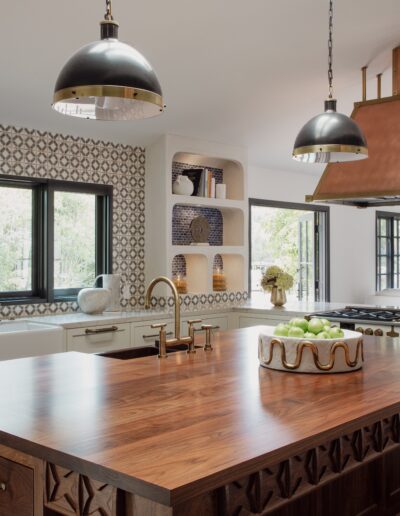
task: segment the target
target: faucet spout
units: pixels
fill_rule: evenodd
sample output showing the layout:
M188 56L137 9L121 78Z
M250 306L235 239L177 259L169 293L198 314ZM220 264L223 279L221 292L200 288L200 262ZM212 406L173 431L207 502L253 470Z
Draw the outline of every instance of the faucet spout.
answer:
M152 280L149 285L146 292L145 301L145 309L150 309L151 305L151 298L153 290L156 285L160 283L164 283L168 285L172 292L174 300L175 329L175 340L181 340L180 331L180 304L179 295L175 285L170 279L164 276L160 276Z

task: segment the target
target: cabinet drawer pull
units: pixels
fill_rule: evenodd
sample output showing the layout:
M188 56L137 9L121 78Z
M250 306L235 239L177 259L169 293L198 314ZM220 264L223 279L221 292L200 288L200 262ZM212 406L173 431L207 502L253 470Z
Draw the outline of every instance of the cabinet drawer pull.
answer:
M112 326L110 327L103 328L97 329L87 329L85 330L85 334L89 335L93 335L105 333L110 333L119 331L117 326Z
M144 339L157 338L159 338L159 333L156 334L144 335L142 335L143 340ZM172 331L166 333L166 336L170 336L174 334L173 333Z
M0 491L6 491L7 488L6 483L2 482L0 482Z

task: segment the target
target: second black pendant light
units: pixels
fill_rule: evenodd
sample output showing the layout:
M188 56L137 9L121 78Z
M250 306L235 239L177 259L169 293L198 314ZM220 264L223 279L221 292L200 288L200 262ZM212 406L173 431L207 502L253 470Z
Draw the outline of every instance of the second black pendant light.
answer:
M301 162L314 163L321 163L351 161L368 157L367 143L361 130L354 120L343 114L336 112L336 101L333 97L333 77L332 62L333 40L332 36L333 28L333 1L329 0L329 9L328 71L329 95L325 103L325 111L308 121L300 131L295 141L293 152L293 158Z

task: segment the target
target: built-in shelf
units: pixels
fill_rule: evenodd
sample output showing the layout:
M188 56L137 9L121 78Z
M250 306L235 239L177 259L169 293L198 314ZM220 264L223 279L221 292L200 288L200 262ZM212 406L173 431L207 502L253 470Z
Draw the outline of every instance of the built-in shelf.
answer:
M205 207L221 209L243 209L244 202L236 200L228 199L220 199L203 197L193 196L188 196L173 194L170 195L174 203L175 204L200 207Z
M182 255L184 260L189 293L208 293L213 291L212 275L216 255L221 255L228 291L247 290L248 278L248 209L246 167L246 155L243 149L229 146L169 135L162 138L147 151L146 182L146 257L146 280L150 281L154 276L163 275L172 277L174 256ZM227 199L222 199L172 194L173 179L186 168L209 168L217 182L226 184ZM200 214L209 218L211 227L215 229L215 224L220 224L221 231L214 232L209 240L219 245L173 245L192 241L189 229L191 220L197 215L196 209L186 210L181 207L219 210L220 214L197 210ZM180 220L180 225L176 226L176 220Z

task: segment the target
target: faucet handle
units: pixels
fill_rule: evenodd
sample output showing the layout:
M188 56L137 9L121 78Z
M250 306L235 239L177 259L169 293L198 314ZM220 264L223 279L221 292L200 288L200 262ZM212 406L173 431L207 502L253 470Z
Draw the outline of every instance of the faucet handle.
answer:
M166 327L167 325L167 323L154 323L156 324L151 324L151 328L156 329L156 328L160 328L162 329Z
M166 333L165 328L167 325L167 323L156 323L151 325L151 328L156 329L160 328L159 337L159 353L158 357L161 358L167 358L166 343Z
M205 331L206 337L206 343L204 347L204 350L207 351L212 351L213 349L212 345L211 344L211 332L214 327L213 325L205 324L200 328Z
M188 334L189 332L190 341L188 349L188 354L192 354L196 353L194 342L195 339L194 334L195 330L193 326L197 323L201 323L202 322L199 318L194 320L189 320L187 321L188 327Z

